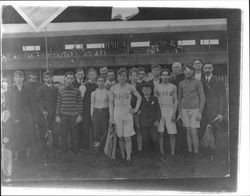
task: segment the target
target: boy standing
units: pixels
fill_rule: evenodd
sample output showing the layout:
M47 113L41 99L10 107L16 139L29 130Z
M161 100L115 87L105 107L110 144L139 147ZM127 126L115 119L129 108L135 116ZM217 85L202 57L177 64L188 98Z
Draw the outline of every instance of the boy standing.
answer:
M44 84L37 89L36 96L39 108L43 118L43 123L45 119L46 120L47 120L48 129L53 131L53 124L55 119L55 115L57 98L58 90L52 83L52 74L48 71L47 71L43 73L43 76ZM44 136L46 133L41 134ZM54 131L53 134L55 136L54 134L56 133ZM54 138L55 139L57 137L54 137Z
M63 128L62 139L62 147L65 154L68 150L67 143L68 133L72 134L71 135L71 140L73 149L72 149L74 153L77 153L78 149L78 129L77 124L81 122L82 120L82 102L81 95L79 90L73 86L74 74L73 72L67 72L65 75L65 86L61 89L59 90L57 99L56 114L56 122L58 123L62 123Z
M105 89L105 80L103 76L99 76L97 79L97 83L98 87L95 91L92 92L91 97L91 113L93 126L93 130L94 136L93 134L94 143L94 147L98 150L103 143L108 129L109 121L109 91Z
M85 77L84 70L81 68L79 68L77 69L75 74L76 78L73 83L73 87L74 85L77 89L78 88L82 85L83 85L84 81L84 75Z
M179 83L179 94L178 92L179 99L179 115L183 122L183 126L187 128L187 139L188 149L189 153L190 153L194 152L194 156L196 160L199 150L198 128L200 128L200 123L205 102L205 97L202 84L200 80L194 78L195 68L191 65L185 65L184 70L185 79Z
M150 84L145 82L142 86L142 92L143 94L140 109L138 113L139 113L139 123L142 136L143 148L145 148L148 143L147 141L149 137L149 135L153 142L154 150L158 149L158 135L157 128L159 124L161 117L161 112L158 100L156 96L151 95L152 89L151 85Z
M153 77L154 78L148 81L151 85L152 87L152 96L155 90L153 89L157 88L160 83L160 79L161 67L160 65L152 65L151 69L152 71Z
M167 132L170 136L170 142L171 156L175 155L175 134L177 134L176 121L176 113L178 101L177 100L177 90L176 86L170 83L169 81L171 77L170 75L170 71L167 69L163 69L161 72L161 76L162 82L155 91L155 93L158 98L161 110L161 119L158 128L159 133L159 137L160 149L162 157L164 156L163 141L164 128L166 127L167 128Z
M117 73L118 79L118 84L114 85L111 89L110 102L110 122L116 124L116 131L119 139L119 143L121 155L121 159L125 159L125 153L126 151L127 159L127 165L131 165L131 155L132 143L131 138L135 133L133 126L133 113L136 113L138 111L141 101L141 97L140 95L133 86L127 83L126 84L127 77L127 73L126 69L123 68L119 69ZM131 110L131 99L133 93L137 99L135 108Z

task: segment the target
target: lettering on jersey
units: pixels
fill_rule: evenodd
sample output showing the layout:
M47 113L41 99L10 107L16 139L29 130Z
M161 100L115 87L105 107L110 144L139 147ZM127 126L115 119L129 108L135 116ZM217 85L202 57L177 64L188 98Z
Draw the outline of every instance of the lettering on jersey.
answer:
M172 91L159 91L158 94L160 96L169 96L173 97L174 93L174 90L170 90Z
M114 97L117 99L121 100L125 100L130 98L130 93L114 93Z

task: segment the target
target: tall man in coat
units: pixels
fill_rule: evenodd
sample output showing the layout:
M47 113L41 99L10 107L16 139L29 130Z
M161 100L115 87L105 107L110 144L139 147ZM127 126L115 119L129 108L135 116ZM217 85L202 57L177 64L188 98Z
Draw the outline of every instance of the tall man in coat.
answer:
M75 77L76 77L73 83L73 87L74 85L77 89L78 88L84 83L84 75L85 77L84 70L82 68L78 68L77 70L76 68Z
M53 130L54 126L53 125L55 118L56 105L58 90L52 83L52 74L48 71L47 71L43 73L43 76L44 84L37 89L36 96L39 108L42 115L43 128L44 126L45 128L44 122L45 124L45 120L47 120L48 129L52 131L54 141L54 145L58 144L57 143L55 132L55 130ZM43 136L47 133L42 132L41 136L42 134Z
M186 135L186 131L184 127L182 125L181 120L178 120L177 123L177 128L176 145L176 151L178 154L182 154L186 152L187 146ZM170 82L176 86L178 88L181 81L185 79L185 77L183 73L182 72L182 64L179 62L174 62L172 65L172 75L171 80ZM176 113L176 119L178 116L178 110ZM177 93L178 95L178 92Z
M210 63L206 63L203 68L204 74L204 76L201 81L202 81L205 95L206 96L206 100L203 112L203 120L202 124L203 130L204 131L208 124L212 121L216 121L216 123L220 123L223 119L226 111L226 91L225 86L222 80L212 74L213 70L213 65ZM209 160L213 160L214 156L214 150L208 150L207 155ZM213 130L214 134L216 129L215 127L217 126L212 126Z
M81 151L83 151L89 148L91 143L92 131L93 133L91 118L91 93L96 90L97 86L97 85L95 82L97 75L96 70L92 68L89 68L87 76L88 77L88 81L83 85L79 87L83 101L83 128L80 132L79 139L80 137L80 143Z
M7 137L10 141L10 147L14 152L14 159L20 158L20 153L24 153L27 158L30 157L31 150L36 141L35 139L34 122L33 118L34 116L34 106L35 106L33 97L30 92L30 91L27 87L23 85L24 77L24 73L21 71L16 71L14 74L14 85L7 90L6 97L6 108L10 113L10 117L7 124L7 133L8 133Z

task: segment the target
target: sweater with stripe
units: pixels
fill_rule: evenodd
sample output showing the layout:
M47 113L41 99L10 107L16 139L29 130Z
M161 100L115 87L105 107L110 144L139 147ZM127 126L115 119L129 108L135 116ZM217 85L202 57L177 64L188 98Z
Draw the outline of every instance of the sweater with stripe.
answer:
M66 86L61 89L60 89L58 93L56 111L56 115L64 114L65 115L73 116L82 115L82 108L83 110L82 103L82 98L79 90L73 86L69 86L69 87Z

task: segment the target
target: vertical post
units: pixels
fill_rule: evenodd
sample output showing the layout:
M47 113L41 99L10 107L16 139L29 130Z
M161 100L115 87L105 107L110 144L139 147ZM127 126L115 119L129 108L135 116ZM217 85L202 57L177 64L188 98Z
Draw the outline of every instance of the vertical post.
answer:
M47 27L45 27L45 43L46 57L46 70L48 71L49 70L48 59L48 49L47 36Z

